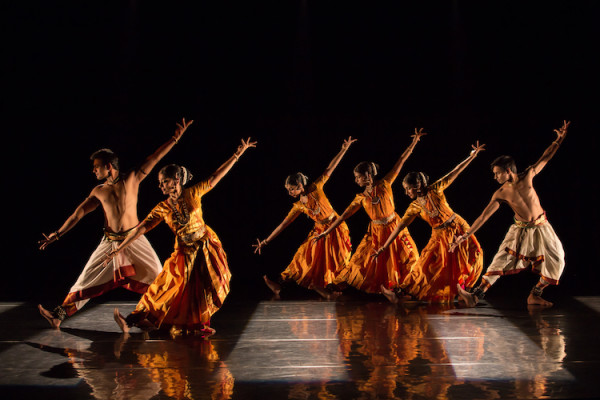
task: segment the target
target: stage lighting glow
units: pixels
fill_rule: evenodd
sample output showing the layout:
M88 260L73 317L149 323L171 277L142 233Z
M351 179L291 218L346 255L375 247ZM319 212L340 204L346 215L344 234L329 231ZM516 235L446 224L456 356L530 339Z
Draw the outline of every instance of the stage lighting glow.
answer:
M591 296L587 297L575 297L576 300L600 314L600 297L594 296Z
M225 362L234 376L237 382L287 382L302 383L344 381L348 380L348 375L340 349L337 327L335 303L311 302L304 301L280 303L263 302L258 305L234 349Z
M543 381L546 377L561 381L572 381L575 377L562 365L566 354L565 339L560 330L552 325L552 321L547 319L543 313L530 313L529 317L533 319L537 330L526 333L496 310L486 309L488 316L482 314L471 317L457 317L455 310L447 314L429 316L429 322L435 329L437 337L448 356L458 379L473 380L528 380Z

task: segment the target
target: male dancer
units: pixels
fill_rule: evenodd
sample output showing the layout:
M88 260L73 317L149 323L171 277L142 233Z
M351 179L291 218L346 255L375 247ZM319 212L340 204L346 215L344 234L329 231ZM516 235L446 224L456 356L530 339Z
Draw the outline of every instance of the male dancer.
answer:
M557 285L565 264L563 246L548 221L532 182L535 177L555 154L565 137L570 122L564 121L563 126L555 131L558 137L546 150L538 161L518 175L514 160L508 156L498 157L492 164L493 177L502 185L494 194L488 205L466 233L456 238L449 251L453 251L470 236L474 234L498 209L502 202L507 203L513 211L515 223L511 226L497 253L482 280L481 284L470 293L458 286L459 295L469 308L475 306L485 293L497 280L500 276L519 272L531 265L533 271L540 275L540 280L532 289L527 300L528 304L551 306L551 302L545 300L541 297L544 289L550 284Z
M178 123L173 137L161 146L143 162L141 166L125 174L120 174L117 156L110 149L102 149L92 154L93 172L98 180L106 180L103 184L95 187L88 196L58 230L48 235L43 234L45 239L40 241L40 249L44 250L50 244L58 240L71 229L87 214L101 206L105 217L104 235L98 247L91 256L63 303L51 312L38 305L41 315L46 318L52 327L58 329L62 321L83 307L89 300L117 287L123 287L142 295L162 269L161 263L147 239L143 236L139 238L126 250L105 265L103 263L106 254L116 248L139 223L137 212L138 191L141 181L146 178L155 165L170 151L193 121L186 122L183 118L182 123Z

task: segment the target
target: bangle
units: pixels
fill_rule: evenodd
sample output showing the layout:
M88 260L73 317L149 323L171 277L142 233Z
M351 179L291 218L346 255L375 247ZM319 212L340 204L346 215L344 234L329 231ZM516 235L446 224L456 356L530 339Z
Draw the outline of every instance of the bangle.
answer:
M61 235L60 234L58 230L54 232L56 240L59 240Z
M177 144L179 139L174 135L173 134L172 138L175 143L176 144Z
M552 142L554 143L552 144L557 144L555 145L560 146L560 143L556 140Z
M234 157L236 162L239 161L239 157L241 156L236 153L234 153L233 157Z

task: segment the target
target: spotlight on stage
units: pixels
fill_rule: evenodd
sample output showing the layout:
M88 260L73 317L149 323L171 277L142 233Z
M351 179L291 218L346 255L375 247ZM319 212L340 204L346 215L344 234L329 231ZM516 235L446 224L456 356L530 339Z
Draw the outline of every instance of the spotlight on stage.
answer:
M335 303L311 302L289 302L260 302L233 351L225 362L235 377L236 382L271 382L304 383L348 381L348 374L340 348L337 332L337 325Z

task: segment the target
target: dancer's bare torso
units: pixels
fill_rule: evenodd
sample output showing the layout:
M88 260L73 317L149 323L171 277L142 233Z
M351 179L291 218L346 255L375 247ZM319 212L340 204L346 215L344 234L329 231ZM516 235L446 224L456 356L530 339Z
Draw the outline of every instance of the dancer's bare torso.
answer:
M496 201L507 203L511 208L515 214L515 218L521 221L527 222L532 221L541 215L544 211L540 203L539 197L533 186L532 180L535 175L534 169L530 167L521 174L518 175L518 179L513 182L505 182L496 192L493 197Z
M139 181L136 177L134 172L130 172L114 183L105 183L98 186L93 189L88 200L96 204L96 206L101 205L103 209L105 217L105 228L110 231L118 233L126 231L135 227L139 222L137 214L137 206L139 186Z

